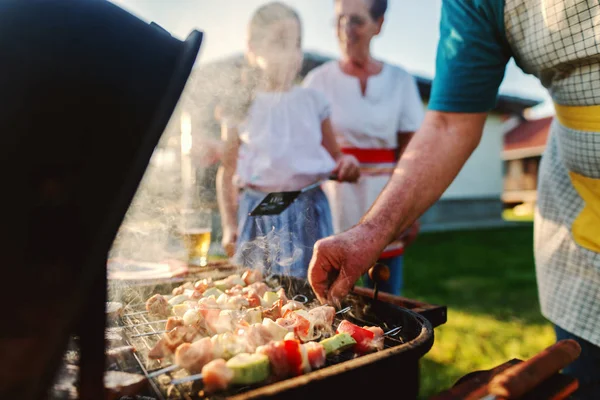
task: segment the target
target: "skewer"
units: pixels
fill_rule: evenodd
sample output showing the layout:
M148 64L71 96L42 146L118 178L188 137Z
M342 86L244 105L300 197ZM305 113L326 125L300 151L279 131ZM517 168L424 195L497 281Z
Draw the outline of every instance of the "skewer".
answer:
M336 312L336 315L343 314L344 314L352 309L351 305L346 307Z
M167 333L169 331L163 330L159 330L161 331L156 331L152 332L139 334L130 336L132 338L142 337L156 335ZM336 315L343 314L351 310L351 306L348 306L336 312ZM167 321L163 321L161 322L165 322ZM139 325L135 325L133 326L137 326Z
M177 379L171 381L171 384L176 385L188 382L199 380L203 378L202 374L189 375L189 376ZM174 370L180 368L176 365L172 365L172 366L161 369L154 372L148 375L149 378L160 375L164 373L170 372ZM400 332L401 327L396 327L384 333L385 336L394 335Z
M167 367L157 370L154 371L148 374L148 378L154 378L154 377L174 371L180 368L178 365L174 364Z
M401 331L402 327L396 327L384 333L385 336L393 336L397 334Z
M160 330L162 331L157 331L146 333L138 334L129 336L132 338L144 337L149 336L163 334L169 332L165 330Z
M143 311L131 312L133 313L124 314L123 317L129 317L141 315L145 314L149 314L147 310L141 310ZM307 296L301 295L295 295L293 299L300 296L304 298L305 300L301 302L301 303L305 304L308 300ZM281 289L282 287L283 286L279 286L275 288L270 288L270 291L274 291L275 292ZM144 305L140 303L139 303L139 305Z
M202 374L196 374L177 379L171 381L171 384L176 385L184 383L193 381L200 380L203 378Z
M124 328L133 328L141 326L154 324L157 323L165 323L169 320L164 320L150 321L132 325L125 325Z
M123 317L127 317L139 315L146 314L149 312L145 310L142 311L134 312L132 313L124 314Z

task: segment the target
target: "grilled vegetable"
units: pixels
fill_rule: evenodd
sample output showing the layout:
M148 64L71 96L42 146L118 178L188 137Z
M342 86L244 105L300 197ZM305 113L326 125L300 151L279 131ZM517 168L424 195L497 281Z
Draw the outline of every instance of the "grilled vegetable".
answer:
M288 364L290 367L291 372L293 376L298 376L303 374L305 361L302 352L302 348L299 341L294 340L285 340L283 344Z
M262 321L262 310L258 308L252 308L247 310L245 314L243 319L250 324L259 323L263 322Z
M268 291L263 295L263 307L272 307L274 303L278 300L279 300L279 296L276 292Z
M188 296L184 294L180 294L182 295L177 295L171 298L168 302L171 306L175 306L176 305L181 304L189 299L189 296Z
M271 335L273 338L273 340L283 340L287 333L289 333L287 329L281 326L272 320L268 318L264 318L262 322L263 325Z
M246 286L246 282L238 275L231 275L228 277L214 282L214 286L219 289L223 291L227 289L231 288L237 285L239 285L243 287Z
M352 347L357 344L356 340L349 334L344 332L345 333L339 333L329 338L325 339L320 342L325 349L326 354L329 355L344 351Z
M225 293L221 290L215 287L210 287L212 288L209 288L203 292L203 297L206 297L215 296L215 298L217 298L221 296L221 295Z
M172 310L174 315L179 317L183 317L184 314L190 309L190 305L186 302L187 303L178 304L174 306L173 306Z
M356 353L363 354L375 350L379 347L379 340L373 331L358 326L344 319L339 325L335 333L348 333L356 342L353 348Z
M182 318L185 325L195 325L199 324L202 320L203 319L202 315L198 310L194 309L190 309L185 312L185 313Z
M233 372L232 384L243 385L253 384L261 382L267 379L270 374L270 367L269 358L263 354L256 354L241 353L228 360L226 364Z

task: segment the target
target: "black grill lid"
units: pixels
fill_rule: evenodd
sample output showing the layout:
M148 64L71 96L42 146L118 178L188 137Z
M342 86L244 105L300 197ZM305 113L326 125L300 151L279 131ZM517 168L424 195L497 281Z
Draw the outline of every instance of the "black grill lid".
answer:
M0 398L38 398L44 396L71 332L85 336L100 324L99 335L103 335L105 283L107 253L147 166L152 153L175 108L199 51L203 34L194 30L183 43L155 24L147 24L111 3L101 0L2 0L0 4L0 168L2 226L1 251L3 285L0 296L3 312L0 333Z

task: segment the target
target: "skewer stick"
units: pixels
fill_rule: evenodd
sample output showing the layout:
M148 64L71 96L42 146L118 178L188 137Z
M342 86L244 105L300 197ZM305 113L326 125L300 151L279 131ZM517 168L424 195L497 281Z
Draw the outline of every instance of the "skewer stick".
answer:
M185 377L177 379L171 381L171 384L176 385L184 383L193 381L200 380L203 378L202 374L194 374L196 375L192 375Z
M393 336L397 334L401 331L402 327L396 327L384 333L385 336Z
M133 328L141 326L149 325L157 323L165 323L169 320L164 320L150 321L132 325L128 325L122 326L125 328Z
M140 311L126 314L122 315L125 317L135 316L138 315L146 314L149 312L145 310L144 311Z
M176 385L188 382L199 380L203 378L203 374L195 374L189 376L177 379L171 381L171 384ZM162 373L166 373L178 368L177 366L173 365L162 370L158 370L148 375L150 377L156 376ZM396 327L384 333L384 335L393 335L399 333L402 327Z
M343 314L351 310L352 308L353 307L350 306L346 307L336 312L336 315Z
M174 371L180 368L178 365L174 364L173 365L157 370L154 371L148 374L148 378L154 378L154 377Z
M165 330L160 330L162 331L157 331L146 333L138 334L129 336L132 338L144 337L148 336L157 335L163 334L169 332Z

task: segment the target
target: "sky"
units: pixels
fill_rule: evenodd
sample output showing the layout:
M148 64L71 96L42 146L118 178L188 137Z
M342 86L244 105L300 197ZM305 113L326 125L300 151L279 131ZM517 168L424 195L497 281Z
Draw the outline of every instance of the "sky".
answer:
M156 22L177 38L183 39L195 28L205 34L198 63L202 64L244 51L246 26L254 10L268 1L262 0L110 0L114 3L146 21ZM399 65L415 75L431 78L435 75L435 55L439 32L441 0L390 0L382 34L372 42L372 53L375 58ZM334 57L339 55L333 23L334 19L333 0L281 0L296 9L301 17L304 31L303 46L305 51L311 51ZM533 113L531 117L542 117L552 113L550 97L535 77L524 74L512 61L507 68L505 77L499 93L544 101Z

